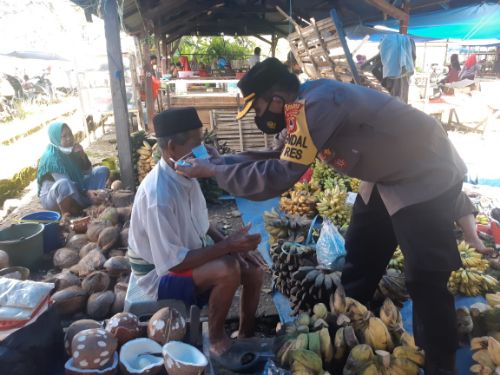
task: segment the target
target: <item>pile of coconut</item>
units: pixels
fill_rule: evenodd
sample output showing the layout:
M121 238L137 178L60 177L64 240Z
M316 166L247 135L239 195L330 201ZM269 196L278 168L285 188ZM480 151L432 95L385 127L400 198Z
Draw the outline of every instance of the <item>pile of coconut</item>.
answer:
M93 319L100 320L107 318L116 313L123 311L124 302L130 273L130 265L126 255L128 244L128 229L134 193L127 190L100 190L99 200L101 204L93 206L86 210L88 217L72 220L65 246L55 251L53 258L53 263L55 270L48 274L44 281L53 282L56 289L51 298L53 304L60 314L69 318L81 316L82 313Z
M175 375L190 374L201 374L207 364L206 358L195 348L179 341L186 336L186 320L178 311L172 308L166 307L159 310L151 317L147 323L143 323L133 314L126 312L118 313L103 323L89 319L76 320L66 329L64 342L66 353L69 358L65 365L65 373L70 375L87 374L115 374L119 367L121 374L145 374L154 375L159 373L165 365L169 374Z

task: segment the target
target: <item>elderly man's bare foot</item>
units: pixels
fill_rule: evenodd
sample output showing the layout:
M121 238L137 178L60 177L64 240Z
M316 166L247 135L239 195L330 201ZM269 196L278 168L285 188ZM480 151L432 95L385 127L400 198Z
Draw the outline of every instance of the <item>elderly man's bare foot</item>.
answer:
M221 355L225 352L231 347L232 343L231 339L226 336L225 338L218 340L214 342L211 342L210 347L210 352L216 355Z
M482 241L478 238L474 239L464 239L467 244L471 247L475 249L478 253L485 255L490 255L494 252L493 248L486 247Z

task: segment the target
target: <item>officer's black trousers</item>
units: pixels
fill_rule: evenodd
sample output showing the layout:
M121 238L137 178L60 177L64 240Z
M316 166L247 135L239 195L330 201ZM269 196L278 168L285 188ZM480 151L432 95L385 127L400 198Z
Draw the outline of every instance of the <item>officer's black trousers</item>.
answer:
M376 187L367 206L359 195L354 205L352 218L346 237L347 258L342 275L342 281L347 295L367 304L370 301L391 257L399 243L405 257L405 271L407 288L413 301L413 312L414 332L416 343L425 350L427 358L426 375L453 373L454 355L457 345L456 317L453 297L447 289L447 281L452 270L459 268L461 264L454 233L454 209L457 197L461 190L461 183L433 200L406 207L390 217Z

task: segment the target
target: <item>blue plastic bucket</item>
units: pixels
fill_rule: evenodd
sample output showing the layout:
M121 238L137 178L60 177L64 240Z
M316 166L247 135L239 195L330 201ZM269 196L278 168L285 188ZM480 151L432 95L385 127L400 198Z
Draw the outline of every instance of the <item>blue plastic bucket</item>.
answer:
M43 245L44 253L47 253L51 251L59 248L63 246L62 236L61 229L59 225L59 221L61 220L61 214L57 212L53 211L39 211L23 216L20 221L22 223L38 223L44 225L43 240Z

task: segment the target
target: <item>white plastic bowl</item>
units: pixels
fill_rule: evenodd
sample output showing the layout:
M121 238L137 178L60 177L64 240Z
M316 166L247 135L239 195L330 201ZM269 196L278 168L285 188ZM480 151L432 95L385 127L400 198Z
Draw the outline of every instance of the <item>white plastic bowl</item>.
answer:
M120 366L123 373L130 374L153 375L159 373L164 363L163 358L150 355L139 356L142 354L147 353L158 353L162 352L162 347L156 341L146 338L137 338L127 342L120 348Z

